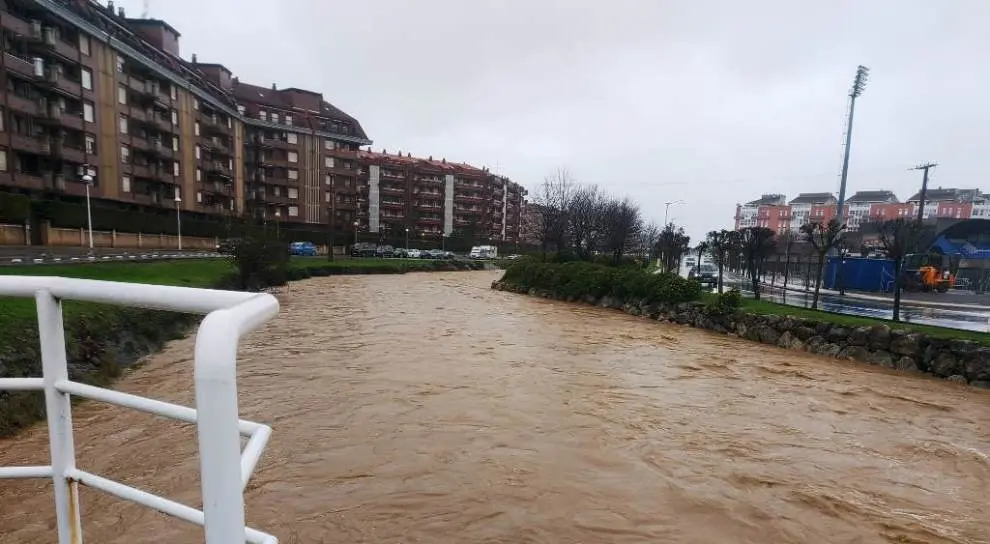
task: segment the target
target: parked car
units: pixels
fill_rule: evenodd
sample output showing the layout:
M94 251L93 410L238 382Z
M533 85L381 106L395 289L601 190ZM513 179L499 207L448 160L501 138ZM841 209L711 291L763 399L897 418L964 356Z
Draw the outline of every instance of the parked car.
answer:
M704 284L713 285L717 282L717 278L718 272L716 266L709 264L703 264L693 269L689 273L689 278Z
M408 256L408 251L404 248L395 248L393 251L393 255L391 256L398 258L404 258Z
M290 255L299 256L316 256L318 253L316 246L310 242L292 242L289 247Z
M376 248L375 256L383 258L388 258L394 256L394 250L393 246L389 245L381 245Z
M240 243L240 239L234 238L229 238L220 241L217 245L217 251L222 254L233 254L236 249L238 244Z
M410 258L420 258L422 252L418 249L409 249L407 253L407 257Z

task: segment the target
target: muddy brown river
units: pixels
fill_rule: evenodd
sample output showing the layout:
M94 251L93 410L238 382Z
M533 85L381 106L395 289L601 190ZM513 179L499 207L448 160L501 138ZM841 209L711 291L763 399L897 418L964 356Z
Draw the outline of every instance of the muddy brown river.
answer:
M285 543L421 542L426 543L990 543L990 393L855 363L844 363L585 306L543 300L489 290L498 272L447 273L324 278L295 283L284 293L281 316L242 344L238 375L242 418L271 423L275 434L246 493L249 525L275 534ZM89 401L74 408L79 467L198 507L198 464L193 427ZM122 544L202 542L201 529L85 488L81 491L85 542ZM0 543L55 543L50 485L45 481L0 481ZM192 405L192 339L178 341L118 382L120 390ZM47 437L43 426L0 444L0 465L47 463Z

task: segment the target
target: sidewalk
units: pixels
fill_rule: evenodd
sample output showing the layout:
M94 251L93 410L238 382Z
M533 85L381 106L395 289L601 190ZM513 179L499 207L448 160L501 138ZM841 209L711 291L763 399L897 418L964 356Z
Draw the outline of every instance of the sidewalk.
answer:
M932 297L943 297L948 300L933 300L902 293L902 301L917 306L926 306L936 308L943 308L973 310L990 310L990 295L963 294L954 294L950 293L930 295ZM868 301L892 303L892 295L885 295L846 291L845 295L840 295L838 290L823 288L819 289L822 296L841 297L852 299ZM766 281L760 281L763 287L811 295L814 291L813 287L806 292L803 279L799 282L789 281L786 288L780 281L773 285ZM954 302L951 297L962 296L973 299L973 302Z

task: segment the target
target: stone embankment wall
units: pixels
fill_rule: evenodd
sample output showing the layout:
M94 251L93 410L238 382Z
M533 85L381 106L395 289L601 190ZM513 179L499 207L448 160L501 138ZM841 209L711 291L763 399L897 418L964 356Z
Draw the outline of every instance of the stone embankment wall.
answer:
M941 339L880 324L870 327L851 328L825 322L787 316L750 314L741 312L725 316L709 315L703 303L687 303L675 305L637 303L606 296L599 299L587 295L582 299L566 300L620 310L632 315L705 329L784 348L886 367L903 371L923 373L978 387L990 388L990 347L972 341ZM534 289L526 290L496 280L492 285L493 289L553 299L564 300L548 291Z

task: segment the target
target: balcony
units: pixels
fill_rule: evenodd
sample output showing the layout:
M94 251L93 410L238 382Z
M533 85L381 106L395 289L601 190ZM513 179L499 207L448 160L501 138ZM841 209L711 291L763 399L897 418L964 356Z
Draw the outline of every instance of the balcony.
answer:
M401 201L380 201L380 207L384 209L386 208L393 209L405 209L405 203Z
M203 150L213 155L218 155L228 157L232 155L232 149L219 139L214 140L212 139L205 139L198 144L203 148Z
M263 149L285 149L294 148L295 146L282 139L274 138L255 137L252 142L255 145Z
M203 192L209 194L226 196L227 197L233 197L235 192L233 183L216 181L210 182L203 183Z
M383 194L401 195L405 195L406 191L404 187L395 186L387 185L382 185L379 189L380 193Z
M152 172L154 168L153 166L145 164L139 164L131 163L130 166L131 173L134 178L139 178L152 179L153 177Z
M36 82L41 85L52 91L60 93L76 98L80 95L82 90L81 83L70 80L64 75L55 70L49 68L45 70L45 75L40 78L36 77Z
M130 141L128 142L132 149L134 150L147 152L151 150L152 146L151 142L148 140L135 135L131 135ZM126 141L126 138L123 139Z
M28 79L35 79L35 68L33 62L9 53L4 53L4 60L6 69L10 72L21 76ZM6 21L6 12L0 20Z
M0 19L0 24L2 28L11 31L11 33L18 36L27 37L32 35L32 31L31 24L27 21L18 17L11 13L5 11Z
M475 194L456 194L455 192L454 200L458 202L470 202L472 203L481 202L485 200L483 196Z
M227 127L226 121L217 115L210 115L200 112L198 116L203 134L222 135L229 135L232 129Z
M55 140L51 146L52 151L52 155L64 161L78 164L82 164L86 163L85 153L83 149L70 146L62 142Z
M220 177L229 179L233 177L233 171L225 164L215 161L207 163L204 169L208 173Z
M25 113L31 116L38 116L42 111L38 100L21 97L11 92L8 92L7 97L7 105L10 110Z
M156 138L152 138L149 142L149 145L145 151L150 155L157 158L172 159L175 153L172 149L163 144L162 141Z
M39 21L28 25L29 31L27 35L29 48L33 51L42 54L55 54L65 59L78 62L79 52L76 46L62 40L57 36L56 29L41 25ZM4 12L4 19L10 15Z
M51 155L51 145L48 137L33 137L15 133L10 133L10 148L21 152L39 155Z
M172 184L176 183L174 172L171 167L167 167L161 164L157 164L150 168L150 178L165 183Z
M52 126L65 127L81 131L85 127L81 113L67 113L56 104L45 99L41 99L38 106L39 112L37 119L41 124Z

